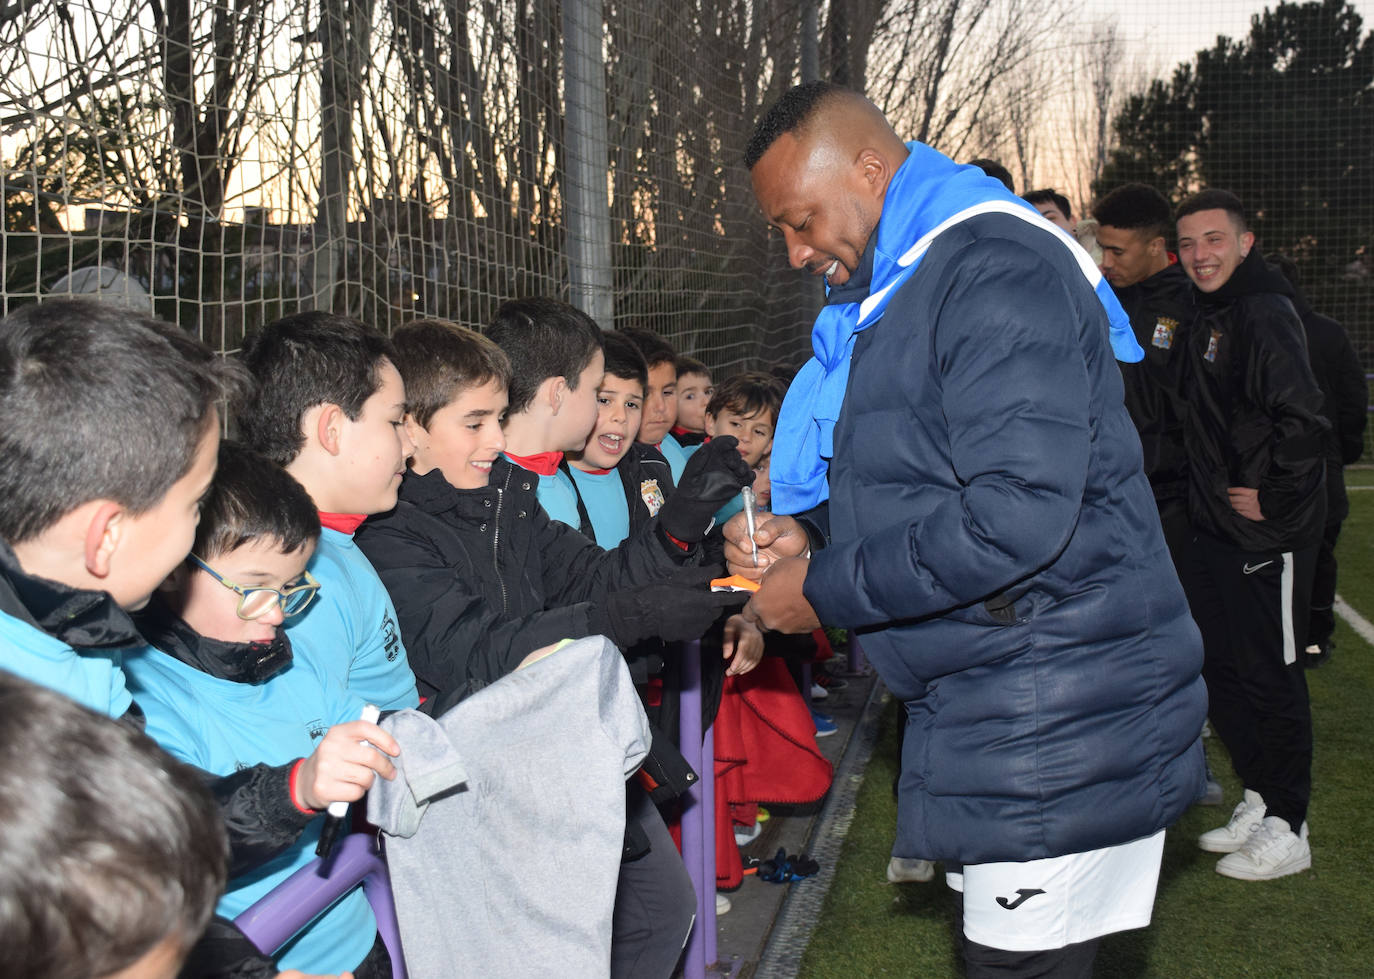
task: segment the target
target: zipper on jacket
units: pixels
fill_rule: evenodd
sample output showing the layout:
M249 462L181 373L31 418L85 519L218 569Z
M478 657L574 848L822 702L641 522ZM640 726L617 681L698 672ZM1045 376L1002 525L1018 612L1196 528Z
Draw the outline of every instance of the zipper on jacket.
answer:
M500 588L502 599L502 614L508 614L508 600L507 591L500 568L499 557L500 522L504 498L504 487L496 487L498 498L493 523L494 528L493 541L493 568ZM505 483L508 487L513 468L507 472Z

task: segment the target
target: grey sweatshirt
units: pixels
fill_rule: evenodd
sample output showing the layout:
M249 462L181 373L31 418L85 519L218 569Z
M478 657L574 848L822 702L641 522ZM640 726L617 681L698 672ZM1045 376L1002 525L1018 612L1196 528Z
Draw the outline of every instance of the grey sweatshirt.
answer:
M648 724L620 652L602 636L582 639L478 692L436 720L411 709L391 715L381 724L401 745L395 781L378 781L368 796L368 819L382 829L407 966L412 979L450 979L461 976L594 977L609 974L612 913L625 824L625 780L641 764L650 743Z

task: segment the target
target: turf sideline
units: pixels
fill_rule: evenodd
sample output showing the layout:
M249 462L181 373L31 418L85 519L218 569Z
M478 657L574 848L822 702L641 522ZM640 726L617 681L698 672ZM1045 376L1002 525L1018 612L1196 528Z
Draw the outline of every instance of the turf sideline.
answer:
M1333 607L1336 614L1367 642L1374 646L1374 626L1340 596L1336 595L1334 600Z

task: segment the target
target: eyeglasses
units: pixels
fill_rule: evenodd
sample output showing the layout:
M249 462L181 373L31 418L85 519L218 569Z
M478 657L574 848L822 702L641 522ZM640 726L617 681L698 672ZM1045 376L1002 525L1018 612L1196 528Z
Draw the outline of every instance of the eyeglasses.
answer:
M246 620L253 620L261 617L280 605L284 617L288 618L299 614L310 604L321 585L307 572L303 572L304 583L280 589L261 587L245 587L227 580L196 555L192 554L188 558L223 586L232 590L240 596L237 611L239 617Z

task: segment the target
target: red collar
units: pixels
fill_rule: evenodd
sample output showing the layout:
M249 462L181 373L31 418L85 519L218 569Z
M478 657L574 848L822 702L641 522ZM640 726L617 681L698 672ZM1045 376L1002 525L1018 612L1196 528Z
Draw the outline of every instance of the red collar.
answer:
M527 456L518 456L511 453L506 453L508 458L523 468L542 476L552 476L557 472L559 465L563 458L563 452L545 452Z
M609 469L593 469L589 470L578 467L572 467L588 475L595 475L600 476L609 474L613 470Z
M680 425L674 425L669 432L675 436L697 434L701 434Z
M352 536L368 516L364 514L342 514L320 511L319 515L322 526Z
M1178 257L1176 253L1172 252L1166 251L1167 256L1169 265L1173 265L1178 264Z

